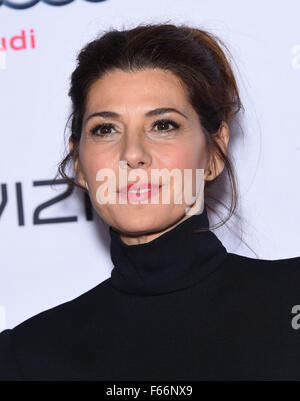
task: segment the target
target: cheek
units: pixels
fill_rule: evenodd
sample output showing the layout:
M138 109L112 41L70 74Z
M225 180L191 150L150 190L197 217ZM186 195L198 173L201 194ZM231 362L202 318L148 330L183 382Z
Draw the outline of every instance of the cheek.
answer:
M170 189L176 199L180 199L184 196L187 204L192 204L195 199L193 198L201 188L202 178L202 172L196 172L196 169L204 169L206 165L206 157L205 138L199 137L193 137L193 140L183 141L175 146L171 146L164 152L160 154L161 160L164 164L164 165L168 170L177 169L181 170L181 176L179 175L170 181L171 188ZM182 190L185 191L183 196Z
M107 151L105 152L95 146L82 145L80 149L80 157L82 168L86 178L90 185L93 185L97 183L96 178L98 171L107 168L112 168L112 162L113 158L109 155Z
M163 165L170 170L176 168L181 169L179 170L188 169L205 168L206 160L206 152L204 146L199 143L199 144L192 145L190 143L175 147L171 147L164 152L160 152L160 160Z

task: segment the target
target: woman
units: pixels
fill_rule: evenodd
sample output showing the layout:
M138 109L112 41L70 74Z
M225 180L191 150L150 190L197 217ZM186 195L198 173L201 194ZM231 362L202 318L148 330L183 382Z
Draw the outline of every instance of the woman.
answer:
M87 191L95 209L108 225L111 238L111 256L114 267L109 278L79 297L34 316L14 328L3 331L0 336L0 370L2 379L139 380L187 380L300 379L300 334L297 321L297 306L300 302L298 287L300 276L300 257L278 260L260 260L229 253L210 228L207 211L213 199L212 183L218 186L222 171L228 174L232 192L229 218L236 207L236 188L232 165L226 153L230 135L229 125L242 107L236 82L229 62L217 38L207 32L182 25L158 24L138 26L130 30L108 32L85 47L78 56L78 64L72 75L70 93L73 107L69 153L59 166L59 173L71 183ZM65 173L70 161L77 175L75 181ZM195 195L177 201L185 190ZM164 174L156 181L153 172L163 170ZM193 173L183 179L185 170ZM171 201L162 201L169 194ZM143 177L137 181L137 172ZM171 178L173 169L178 173Z

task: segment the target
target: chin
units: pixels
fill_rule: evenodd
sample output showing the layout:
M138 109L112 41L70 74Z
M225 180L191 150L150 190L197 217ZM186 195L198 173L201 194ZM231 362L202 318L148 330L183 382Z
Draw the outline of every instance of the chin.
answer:
M125 234L132 235L136 236L150 233L154 233L162 230L162 228L158 223L158 225L153 222L147 222L135 221L127 222L129 221L123 222L123 221L118 224L119 228L119 230L123 232Z
M184 212L182 205L171 206L169 205L151 205L141 204L132 206L124 205L119 205L116 207L99 210L100 214L107 223L125 234L137 236L149 233L154 233L159 232L167 228L181 218Z
M167 215L159 215L159 213L149 213L145 210L141 214L137 212L136 213L132 212L124 213L114 217L115 226L124 233L131 235L142 235L148 233L161 231L166 223Z

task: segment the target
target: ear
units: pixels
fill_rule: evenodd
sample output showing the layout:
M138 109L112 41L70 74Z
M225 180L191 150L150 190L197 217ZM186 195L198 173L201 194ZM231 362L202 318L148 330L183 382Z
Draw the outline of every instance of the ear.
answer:
M211 181L213 180L223 171L224 167L224 163L221 158L217 157L217 155L212 155L204 175L206 181ZM227 152L227 148L230 136L229 133L229 129L227 123L223 121L219 130L214 135L214 137L218 144L221 148L225 155ZM211 171L210 175L209 171Z
M74 169L76 176L77 182L85 188L87 188L87 184L85 179L84 178L84 174L83 174L78 155L74 157L73 156ZM71 153L74 148L74 144L72 139L70 136L69 141L69 150Z

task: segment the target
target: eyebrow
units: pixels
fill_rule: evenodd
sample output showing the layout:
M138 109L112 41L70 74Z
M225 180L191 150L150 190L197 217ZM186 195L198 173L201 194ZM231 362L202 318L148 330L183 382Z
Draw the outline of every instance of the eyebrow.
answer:
M184 117L184 118L188 119L188 117L177 109L169 107L166 107L162 108L157 108L149 111L145 113L145 117L161 115L166 113L173 112L177 113ZM119 118L120 116L118 113L110 111L100 111L102 112L97 112L93 113L86 118L83 124L84 127L88 121L92 118L98 116L105 118Z

